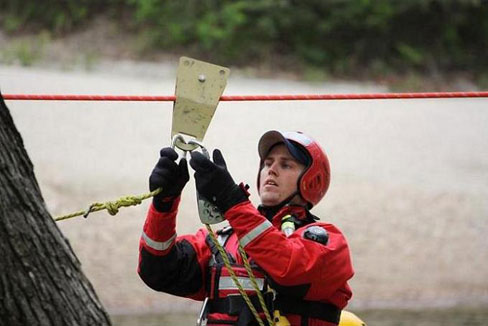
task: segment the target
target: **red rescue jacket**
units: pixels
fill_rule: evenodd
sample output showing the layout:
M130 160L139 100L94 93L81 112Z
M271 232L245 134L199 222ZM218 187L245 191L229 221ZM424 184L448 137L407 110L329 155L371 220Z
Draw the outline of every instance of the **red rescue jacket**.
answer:
M270 286L276 293L275 297L265 296L272 309L277 309L290 320L291 325L329 326L338 324L340 312L346 305L352 294L347 282L354 275L348 246L345 237L334 225L316 221L310 213L302 207L286 206L282 208L268 220L247 200L233 207L226 212L225 216L231 226L216 233L225 240L224 247L240 280L256 307L259 307L254 290L249 283L238 248L238 240L245 250L249 258L259 285L264 290ZM140 252L138 272L143 281L155 290L199 300L208 299L208 325L214 324L225 325L257 325L240 296L210 239L206 230L200 229L196 234L177 237L175 232L177 209L180 198L176 198L168 212L160 213L151 205L149 209L140 242ZM297 222L297 229L288 237L280 230L282 217L293 214ZM328 239L327 243L322 243L308 236L307 231L312 227L319 227L326 231Z

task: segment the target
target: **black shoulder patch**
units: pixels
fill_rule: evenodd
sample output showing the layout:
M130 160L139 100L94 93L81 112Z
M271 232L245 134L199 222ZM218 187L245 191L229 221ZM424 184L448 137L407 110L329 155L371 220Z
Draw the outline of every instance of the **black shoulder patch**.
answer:
M307 227L303 234L304 239L308 239L322 244L325 245L327 244L329 239L329 235L327 231L323 228L319 226L316 225Z

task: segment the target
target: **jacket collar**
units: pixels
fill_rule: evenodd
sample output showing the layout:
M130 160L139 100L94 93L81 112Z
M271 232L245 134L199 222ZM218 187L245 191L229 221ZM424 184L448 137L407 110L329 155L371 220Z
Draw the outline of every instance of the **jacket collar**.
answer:
M261 214L265 216L268 220L272 222L273 226L277 227L279 230L281 227L281 222L282 218L288 215L292 215L299 221L305 222L309 219L313 220L314 218L313 216L306 207L295 205L286 204L277 206L269 207L261 205L258 208Z

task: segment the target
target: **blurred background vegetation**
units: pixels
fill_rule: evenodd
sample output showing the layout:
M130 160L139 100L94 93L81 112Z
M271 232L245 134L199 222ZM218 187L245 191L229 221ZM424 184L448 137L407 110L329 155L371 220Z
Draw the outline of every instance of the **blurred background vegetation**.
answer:
M438 74L463 73L488 88L488 0L347 0L179 0L108 0L103 2L95 0L23 0L1 0L0 5L0 26L8 36L43 32L41 39L62 37L85 28L97 17L102 15L115 25L118 32L122 37L136 36L137 40L136 54L140 58L149 57L153 52L181 53L225 65L242 66L267 66L279 69L305 71L312 79L330 76L356 79L376 77L391 73L398 75L412 73L434 76Z

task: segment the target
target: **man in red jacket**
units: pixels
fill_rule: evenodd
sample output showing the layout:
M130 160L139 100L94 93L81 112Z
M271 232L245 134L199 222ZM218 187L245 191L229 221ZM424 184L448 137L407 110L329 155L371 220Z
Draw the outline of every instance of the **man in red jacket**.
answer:
M225 249L235 273L259 314L263 311L243 265L243 260L238 250L239 242L248 255L258 284L265 296L268 309L286 317L291 325L329 326L338 324L341 311L346 305L352 294L347 282L354 274L348 246L345 237L334 225L321 222L309 210L320 201L327 191L330 180L330 170L327 156L316 141L300 132L269 131L262 136L259 142L258 149L261 160L258 175L258 191L262 204L256 209L248 199L246 188L235 183L227 169L221 151L213 151L213 162L197 151L192 152L190 164L194 170L197 190L223 213L230 226L217 232L219 241ZM201 229L194 235L176 236L175 228L177 211L181 192L189 178L186 160L182 159L176 164L178 155L170 148L163 148L160 159L150 177L150 190L162 187L163 191L154 198L146 219L140 243L139 275L148 286L155 290L199 300L208 298L204 313L208 325L258 325L224 265L223 259L205 230Z

